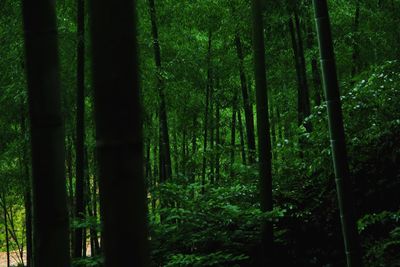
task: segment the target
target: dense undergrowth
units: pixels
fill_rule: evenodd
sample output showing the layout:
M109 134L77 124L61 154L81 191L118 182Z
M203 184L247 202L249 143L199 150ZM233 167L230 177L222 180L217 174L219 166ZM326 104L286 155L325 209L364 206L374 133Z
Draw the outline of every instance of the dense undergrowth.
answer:
M284 266L344 266L343 243L341 235L327 129L325 105L314 107L312 115L308 119L312 123L313 131L309 133L299 129L304 138L302 146L304 153L299 157L298 145L290 140L281 144L275 149L274 174L275 211L267 214L261 212L258 205L256 174L254 168L239 166L231 180L208 186L204 195L192 192L199 192L201 187L197 183L187 186L187 177L183 176L172 181L152 189L154 196L160 196L163 204L155 203L156 210L150 214L152 257L153 266L251 266L258 253L260 227L262 220L271 220L275 225L276 255ZM355 197L359 231L363 249L364 259L366 266L398 266L400 259L398 252L400 248L399 206L400 176L400 111L400 89L400 67L398 62L388 62L359 75L359 81L353 86L345 86L342 93L343 108L351 170L351 180Z

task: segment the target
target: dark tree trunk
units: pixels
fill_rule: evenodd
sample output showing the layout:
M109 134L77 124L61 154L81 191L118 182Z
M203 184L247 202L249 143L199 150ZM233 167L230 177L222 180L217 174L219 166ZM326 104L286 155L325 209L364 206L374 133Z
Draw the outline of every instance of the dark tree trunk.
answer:
M210 129L210 149L211 155L210 153L209 168L210 166L209 182L212 184L214 182L215 176L215 145L214 134L215 126L214 107L215 103L214 102L213 92L215 87L211 86L210 99L210 109L209 113L210 121L209 127Z
M67 135L66 140L66 173L68 181L68 201L70 217L72 218L74 213L74 198L73 179L73 175L74 177L73 170L73 158L72 151L73 147L72 143L72 138Z
M69 218L73 218L75 213L75 207L73 183L73 175L74 177L73 168L73 152L72 154L73 146L73 138L68 135L67 134L66 141L66 173L68 181L68 206ZM74 231L70 231L69 236L70 234L70 240L71 252L72 254L74 250L75 240L75 236Z
M159 164L157 164L157 160L159 157L158 148L160 148L160 146L154 145L153 154L154 161L153 170L154 179L156 180L156 177L159 177L159 168L158 170ZM160 182L159 180L158 182Z
M87 245L86 247L87 233L87 229L86 227L82 229L82 237L83 235L82 242L82 247L83 247L82 252L82 256L84 259L87 255L86 254L87 250L86 252Z
M208 41L207 64L207 75L206 96L206 100L204 120L204 129L203 142L204 140L203 149L203 157L202 168L201 187L202 185L201 193L204 194L205 190L206 167L207 161L207 141L208 135L209 117L208 119L209 114L210 96L212 89L212 72L211 59L212 37L212 33L210 29L208 36Z
M190 174L189 173L190 170L188 166L189 151L188 140L187 136L188 136L187 132L187 128L185 125L182 130L182 144L181 142L182 150L182 160L181 158L182 173L187 177L189 177Z
M232 101L232 110L231 129L231 136L230 140L231 142L230 147L231 145L230 154L230 176L233 177L233 167L235 160L236 140L236 122L237 106L238 92L236 88L234 88L234 95Z
M5 194L3 191L2 197L2 201L1 205L3 210L4 228L5 233L6 249L7 267L10 267L10 253L9 234L8 226L7 211L7 204Z
M302 103L304 118L305 118L311 115L310 109L309 88L308 84L307 73L305 58L303 43L302 30L301 30L299 17L296 8L294 12L294 13L296 28L297 38L297 42L299 54L300 67L302 79ZM312 131L312 127L311 122L306 122L305 125L307 132L311 132Z
M88 217L93 218L92 203L93 200L91 199L93 195L91 191L90 171L88 149L87 151L87 146L84 145L84 201L84 205L85 217ZM89 227L85 227L83 230L83 240L82 247L83 245L82 253L82 257L86 258L87 254L87 239L89 235L89 237L90 245L92 242L92 231L95 228L90 225ZM91 253L92 255L92 251L91 249Z
M145 165L145 177L148 182L152 177L151 162L151 145L150 138L147 138L146 147Z
M23 105L21 105L21 113L20 120L22 149L21 154L22 154L21 159L22 166L24 179L26 184L25 185L24 199L25 215L25 222L26 230L25 234L26 240L26 261L27 267L31 267L32 265L32 217L31 184L30 171L29 167L28 150L28 145L25 140L27 132L26 128L25 119L26 114L25 109Z
M245 143L244 138L244 133L243 128L242 117L241 112L239 107L238 110L237 114L238 120L238 125L240 137L240 144L241 150L242 162L245 166L247 162L246 157Z
M302 124L304 118L302 102L302 94L303 90L302 86L303 86L302 82L301 69L300 71L301 66L300 66L297 43L294 26L293 19L291 16L289 19L289 27L291 38L293 54L294 54L294 60L297 78L298 93L297 108L298 121L298 125Z
M174 161L174 166L175 176L177 176L180 170L179 158L178 141L177 131L175 130L173 133L173 139L174 137L173 143L174 149L173 153Z
M362 260L360 247L356 225L351 188L349 169L347 155L342 113L335 61L328 9L326 0L313 0L318 37L325 94L328 105L327 106L332 155L336 180L336 185L344 243L348 267L357 267L362 266Z
M94 227L90 227L89 231L90 237L90 247L91 255L92 257L97 255L98 251L98 247L96 245L96 241L98 238L96 230ZM89 202L87 206L87 212L90 218L95 218L94 213L92 209L94 205L93 204ZM94 194L89 191L91 190L88 190L89 195L93 195ZM90 200L93 201L93 199ZM98 245L98 240L97 243ZM89 186L88 188L90 188Z
M45 0L39 2L23 1L23 13L24 23L28 96L30 112L32 155L33 204L34 266L39 267L70 267L69 251L68 216L66 197L65 180L64 129L61 109L58 58L57 31L54 1Z
M318 65L317 57L313 52L312 54L310 63L311 65L312 76L313 92L313 98L316 106L319 106L321 103L321 98L323 97L321 79L319 70ZM306 26L307 36L306 40L307 48L309 52L313 51L313 48L315 44L315 31L314 33L312 14L308 13L307 11ZM307 1L307 5L306 6L307 10L311 10L311 6L308 4L312 2Z
M159 93L160 102L159 111L160 137L160 147L159 151L160 161L160 181L162 182L167 180L171 177L172 173L170 147L168 128L167 112L166 108L165 91L165 84L161 74L162 70L161 59L161 54L159 42L158 31L156 16L156 10L154 0L148 0L150 13L152 34L154 51L155 60L155 64L157 69L157 85Z
M96 136L100 197L101 217L103 224L102 248L104 255L104 267L129 266L148 266L147 211L143 162L142 113L140 106L140 97L137 52L136 30L135 1L125 1L111 2L90 0L92 59L92 66L95 110Z
M85 61L84 54L84 0L77 0L77 92L76 105L77 109L76 118L76 172L75 195L76 199L75 204L75 219L82 221L84 218L85 209L84 208L84 201L85 203L84 194L85 189L84 182L84 137L85 133L84 122L84 115L85 111L84 102L84 65ZM75 229L73 257L78 258L82 257L83 250L85 250L83 243L83 228L79 227Z
M93 176L93 187L91 196L91 200L93 211L92 215L96 220L98 219L98 215L97 208L98 210L97 197L98 197L97 193L98 189L97 170L97 166L95 157L93 154L92 158L93 166L93 172L92 170ZM101 253L101 249L99 239L99 235L97 229L93 229L93 232L91 232L91 236L93 236L94 245L94 249L92 252L94 251L95 255L99 254Z
M192 150L191 154L192 156L190 162L191 181L193 183L195 183L196 179L196 164L195 166L196 159L197 141L196 134L197 118L196 114L193 118L192 141L191 139L192 144L191 146Z
M220 135L220 108L218 100L216 102L216 122L215 120L216 127L216 131L215 136L216 134L216 140L215 144L216 148L215 159L215 182L218 183L220 182L220 148L221 144Z
M267 89L265 59L265 51L263 29L262 9L261 0L252 0L253 28L254 67L255 73L256 104L257 110L258 151L259 161L260 204L263 212L271 211L273 207L272 198L272 167L271 162L272 158L269 121ZM271 222L264 222L262 226L261 239L261 262L257 266L273 266L273 227Z
M251 103L249 96L249 91L247 87L247 81L246 76L244 71L243 60L244 59L241 40L239 35L236 35L235 40L236 49L239 62L239 71L241 84L241 88L243 100L245 116L246 128L247 137L247 141L249 152L249 162L254 164L255 160L255 152L256 148L255 141L254 120L253 111Z
M295 66L297 75L298 85L298 125L302 125L304 123L304 119L310 115L309 89L307 80L305 59L304 52L302 37L301 33L300 24L298 16L296 12L294 12L295 21L295 25L294 25L292 17L289 20L289 26L292 43L292 49L293 47ZM311 132L312 128L310 122L304 124L307 132Z
M354 19L353 32L354 37L353 40L353 44L352 63L351 78L354 79L354 78L359 71L359 67L360 63L359 60L360 50L358 42L359 42L359 37L358 39L359 34L359 30L360 12L360 0L355 0L356 2L356 6ZM351 82L354 84L354 81Z
M92 197L93 213L93 217L97 219L96 220L100 218L101 220L101 213L99 217L98 210L98 165L97 161L96 150L94 149L91 154L91 156L93 164L93 168L92 172L93 176L93 184ZM102 253L101 249L102 233L101 231L100 233L95 229L96 238L93 240L96 242L94 242L96 254L100 254Z
M273 103L272 104L273 94L272 90L269 90L268 93L269 93L267 97L268 97L269 116L270 128L271 146L273 148L277 142L278 138L277 139L276 128L276 120ZM275 154L273 150L272 151L272 158L275 159Z
M26 238L26 261L27 267L31 267L32 265L32 216L31 199L30 186L26 186L28 187L26 190L24 197L25 212L25 216L26 234L25 232ZM29 175L28 178L29 180Z
M158 143L159 141L158 149L159 147L158 153L158 158L159 162L158 166L159 174L159 182L162 183L166 181L166 175L165 152L165 147L163 142L162 125L162 121L159 115L159 126ZM172 173L172 168L171 171Z

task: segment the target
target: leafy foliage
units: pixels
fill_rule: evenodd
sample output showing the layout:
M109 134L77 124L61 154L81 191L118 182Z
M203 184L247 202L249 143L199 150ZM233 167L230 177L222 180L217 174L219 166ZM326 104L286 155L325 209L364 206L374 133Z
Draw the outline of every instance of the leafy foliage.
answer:
M363 235L366 253L365 257L365 261L368 266L378 267L383 266L398 266L400 263L400 257L398 253L400 246L400 229L399 225L400 219L400 211L392 212L384 211L377 214L368 214L358 221L358 226L359 230Z
M167 266L233 266L248 261L253 251L259 243L260 228L263 221L268 220L277 222L285 216L286 210L278 208L269 213L261 212L258 204L254 204L257 194L256 185L245 185L237 183L220 187L209 188L205 195L199 195L193 199L185 196L190 196L197 185L190 187L169 183L161 185L159 190L163 192L162 202L164 206L160 209L161 224L152 213L151 220L151 231L152 255L155 263L163 263Z

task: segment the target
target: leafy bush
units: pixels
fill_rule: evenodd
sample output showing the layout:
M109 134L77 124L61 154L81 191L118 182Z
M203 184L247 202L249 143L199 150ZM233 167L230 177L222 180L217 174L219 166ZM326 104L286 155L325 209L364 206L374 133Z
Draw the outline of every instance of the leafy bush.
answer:
M234 266L250 260L252 254L259 243L259 239L262 222L267 220L277 222L285 216L285 209L277 209L268 213L263 213L257 203L256 185L243 185L237 182L232 185L209 187L206 194L197 196L193 199L189 197L193 188L171 183L164 183L159 190L163 195L162 199L166 204L161 209L161 224L158 218L151 216L151 233L152 255L155 266L162 264L166 266ZM198 190L201 185L194 185Z
M102 256L96 256L92 257L88 257L76 259L74 259L72 265L78 267L82 266L89 267L98 267L103 266L104 260Z
M365 252L365 265L373 267L392 267L400 265L400 256L398 252L400 251L400 210L396 212L383 211L383 212L376 214L368 214L366 215L358 221L358 228L363 237Z

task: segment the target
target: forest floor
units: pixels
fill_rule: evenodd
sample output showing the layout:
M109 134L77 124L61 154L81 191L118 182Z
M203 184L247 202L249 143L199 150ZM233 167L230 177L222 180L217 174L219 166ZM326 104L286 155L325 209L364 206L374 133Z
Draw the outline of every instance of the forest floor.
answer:
M18 266L19 261L18 252L19 251L13 251L11 252L10 253L10 266ZM0 250L0 267L7 267L7 253L5 252L1 252ZM90 242L88 242L87 247L87 255L90 256L91 254L90 246ZM24 250L24 262L26 265L26 255Z
M12 251L10 254L10 266L17 266L19 261L18 262L18 257L17 253L19 252L15 251ZM0 252L0 267L7 267L7 253L5 252ZM25 254L24 252L24 261L26 261Z

